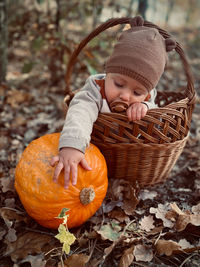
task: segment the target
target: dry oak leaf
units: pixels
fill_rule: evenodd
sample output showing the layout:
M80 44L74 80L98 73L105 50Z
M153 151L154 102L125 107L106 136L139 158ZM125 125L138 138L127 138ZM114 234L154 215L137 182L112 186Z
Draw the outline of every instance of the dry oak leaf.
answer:
M170 204L170 205L172 209L178 216L175 226L177 231L179 232L184 230L187 226L189 223L195 226L200 226L200 214L191 214L190 211L188 211L184 212L180 210L176 203L175 203Z
M156 218L161 219L163 221L163 225L166 227L171 228L174 226L174 223L170 220L166 218L166 215L169 209L169 205L167 202L165 205L161 204L158 204L158 208L155 208L151 207L150 209L150 213L155 214Z
M144 189L140 191L139 194L138 198L141 200L141 199L144 200L148 199L152 200L156 197L158 193L155 191L150 191L146 189Z
M4 256L8 256L10 255L13 262L15 262L20 259L24 259L28 254L33 254L42 252L42 247L51 241L52 237L48 235L37 233L32 232L28 232L18 237L16 241L8 244L7 247L6 251L4 255Z
M20 264L26 262L30 262L31 266L32 267L45 267L46 265L46 260L44 260L44 255L42 254L38 254L40 255L34 255L36 256L29 255L24 259L20 262Z
M141 245L139 244L134 247L134 254L136 261L140 261L149 262L153 259L153 252L151 247L145 245Z
M10 229L9 227L8 232L5 238L6 239L6 243L8 243L13 242L17 240L16 231L15 229L11 228Z
M129 216L127 216L123 210L119 209L115 209L113 210L107 215L111 218L113 218L119 221L120 222L129 221Z
M164 255L169 256L173 254L173 252L181 249L181 247L178 243L171 240L158 240L155 246L158 254L161 255L166 254Z
M9 191L14 192L15 192L14 183L14 178L12 179L13 178L3 177L0 179L0 184L2 187L2 191L5 192Z
M144 231L148 232L154 228L155 228L154 223L154 221L153 216L149 215L150 216L144 216L139 222L141 231L142 230L146 230Z
M134 259L133 250L134 250L134 246L129 247L131 248L126 249L123 253L122 257L120 259L119 266L117 267L128 267L130 266Z
M88 256L84 254L74 254L70 256L64 261L64 267L85 267L87 262L88 262L89 256ZM61 262L58 265L58 267L62 267L63 266Z
M200 214L200 203L198 203L198 204L192 207L192 212L195 214Z
M16 222L20 222L22 221L26 222L27 220L26 213L24 212L19 211L15 209L7 207L2 207L0 210L0 215L3 219L8 228L10 228L12 226L14 219Z
M192 248L193 246L185 239L180 239L178 243L181 247L183 249Z

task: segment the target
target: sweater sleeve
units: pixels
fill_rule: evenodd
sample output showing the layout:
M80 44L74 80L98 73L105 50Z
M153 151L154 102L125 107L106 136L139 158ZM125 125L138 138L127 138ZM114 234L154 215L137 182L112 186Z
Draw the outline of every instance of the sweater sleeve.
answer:
M84 153L87 146L89 145L94 122L95 122L98 116L99 111L102 105L102 98L99 90L94 85L90 79L86 84L74 97L71 102L68 110L63 128L61 134L59 142L59 149L66 147L71 147L79 150Z
M149 100L147 101L141 102L147 105L148 109L153 109L158 107L156 103L155 105L155 100L157 95L157 91L155 88L151 90L150 94L151 96Z

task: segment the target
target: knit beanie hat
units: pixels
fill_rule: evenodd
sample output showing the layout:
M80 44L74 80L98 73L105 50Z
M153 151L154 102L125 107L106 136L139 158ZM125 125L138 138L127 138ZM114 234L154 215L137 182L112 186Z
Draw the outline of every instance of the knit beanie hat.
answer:
M136 80L142 84L149 91L154 88L157 84L164 70L167 60L167 54L166 52L170 51L176 47L176 42L170 38L164 39L157 29L143 26L144 22L143 17L138 16L130 20L131 29L122 32L122 33L117 44L115 45L114 50L112 54L108 60L106 64L106 73L117 73L125 75L130 77Z

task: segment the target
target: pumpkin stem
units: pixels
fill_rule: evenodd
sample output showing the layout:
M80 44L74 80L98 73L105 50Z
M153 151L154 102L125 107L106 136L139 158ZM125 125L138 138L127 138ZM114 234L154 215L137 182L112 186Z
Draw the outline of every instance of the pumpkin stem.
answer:
M79 198L80 196L80 200L83 205L86 205L90 203L94 200L95 196L95 192L93 188L83 188L80 193Z

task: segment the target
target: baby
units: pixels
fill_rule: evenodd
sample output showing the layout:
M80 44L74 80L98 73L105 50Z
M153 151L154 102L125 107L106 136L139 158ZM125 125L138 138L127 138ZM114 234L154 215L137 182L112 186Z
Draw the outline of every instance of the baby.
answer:
M77 168L79 163L86 170L91 170L84 156L85 150L89 144L94 123L97 119L99 112L111 112L113 104L118 101L123 102L128 106L126 113L129 121L139 120L144 117L149 109L155 108L156 89L155 88L163 72L167 61L167 52L175 48L175 42L170 39L165 40L157 29L147 27L143 26L143 19L138 16L130 20L131 29L123 31L115 47L112 54L106 63L106 69L105 74L99 74L90 76L87 80L83 88L75 95L70 104L66 117L63 129L61 133L59 145L59 155L52 158L51 163L52 167L57 163L54 174L54 181L56 182L62 169L64 169L64 187L68 189L70 178L73 186L77 184Z

